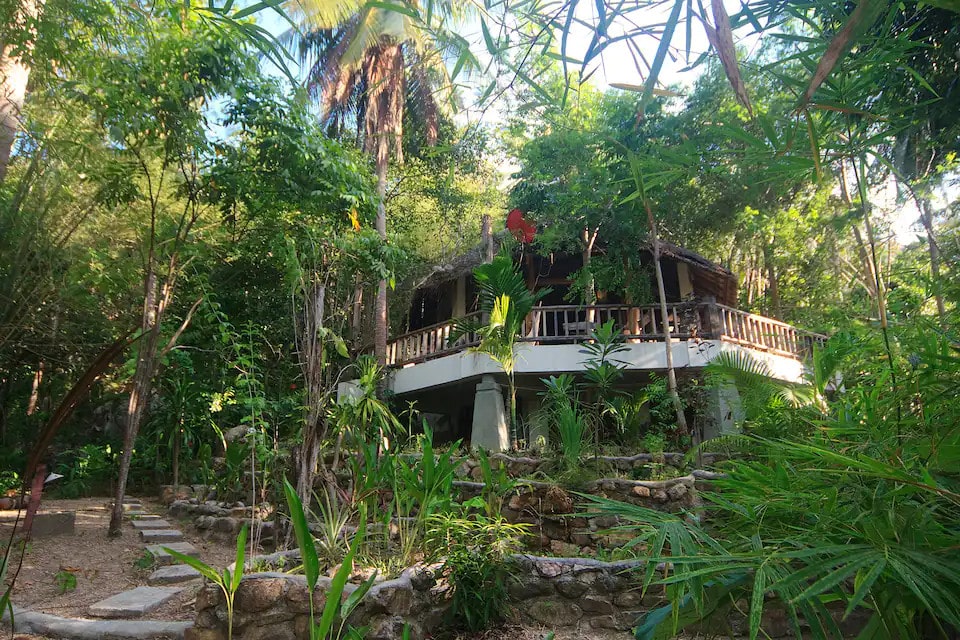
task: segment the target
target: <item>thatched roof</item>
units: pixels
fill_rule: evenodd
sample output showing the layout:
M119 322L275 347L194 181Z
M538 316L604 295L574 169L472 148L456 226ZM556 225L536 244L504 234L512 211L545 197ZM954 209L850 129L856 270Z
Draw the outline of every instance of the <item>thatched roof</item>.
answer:
M474 269L485 261L485 249L482 242L471 249L447 262L433 267L428 273L415 280L413 284L413 289L429 289L458 278L462 275L471 275ZM509 232L505 230L492 235L494 253L498 253L506 239L510 237Z
M737 278L732 272L695 252L665 241L661 241L661 255L691 265L697 270L697 279L703 289L713 292L720 303L729 304L736 302ZM485 252L482 243L476 246L446 263L434 266L429 272L413 282L413 289L430 289L472 273L473 269L484 262ZM505 240L510 237L508 231L504 230L493 235L494 252L499 251Z

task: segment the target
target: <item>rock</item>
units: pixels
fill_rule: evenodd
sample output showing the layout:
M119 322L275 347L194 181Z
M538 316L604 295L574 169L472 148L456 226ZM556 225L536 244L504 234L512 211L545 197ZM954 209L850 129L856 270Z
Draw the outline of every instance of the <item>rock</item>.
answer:
M166 547L183 554L195 557L199 557L199 551L190 542L173 542L175 543L149 545L146 549L153 555L157 565L162 566L179 563L168 553L163 549Z
M367 640L399 640L403 637L404 627L406 622L401 616L387 616L372 622L366 636Z
M168 521L161 519L152 519L142 518L131 523L134 529L138 531L152 529L170 529L171 525Z
M213 516L206 515L198 516L194 522L195 527L200 530L204 530L212 528L216 520Z
M640 591L628 591L616 595L614 601L615 605L622 608L636 608L642 603L642 596Z
M599 529L606 529L617 526L619 523L619 518L615 515L605 515L603 516L599 516L593 519L591 524L595 525Z
M232 507L235 508L241 508L241 509L245 508L245 505L243 501L237 501L233 503Z
M603 615L590 620L590 626L597 629L628 630L632 625L623 625L616 615Z
M247 625L239 636L239 640L297 640L294 629L288 624L266 624L264 625Z
M590 529L580 529L571 531L570 537L573 542L581 547L585 546L589 546L593 544L593 536L589 530Z
M554 585L558 593L570 599L577 600L587 592L588 586L574 578L568 577L564 577L556 581Z
M71 511L54 513L37 513L34 518L32 528L31 535L38 538L62 535L73 535L75 531L76 512Z
M558 576L563 572L563 564L552 562L537 563L536 569L539 574L544 577L550 578Z
M273 606L284 597L284 589L287 581L282 578L259 578L255 576L250 576L242 580L236 594L236 608L246 613L265 611Z
M556 486L552 486L548 488L544 497L543 511L547 513L572 513L574 510L574 504L573 499L570 494L560 487Z
M550 549L553 554L564 557L576 557L579 553L579 545L558 541L560 540L552 540L550 543Z
M658 490L653 493L653 498L658 502L668 502L669 498L666 492L662 490Z
M578 604L583 612L593 614L613 614L617 612L616 607L607 599L603 597L594 595L586 595L579 599Z
M667 490L667 494L671 500L678 501L682 499L686 496L688 492L688 488L686 484L682 483L677 483L671 487Z
M181 531L174 529L141 529L139 533L142 541L146 543L158 543L179 542L183 541L183 535Z
M201 574L195 569L186 565L171 565L161 568L153 572L148 578L148 584L152 586L156 585L175 584L189 581L201 578Z
M310 595L305 582L293 582L288 588L286 594L286 598L288 602L288 609L296 613L304 614L310 612Z
M14 508L16 504L16 500L14 498L6 497L2 497L0 500L0 510L10 510Z
M212 528L216 531L227 533L237 533L241 527L240 521L230 517L217 517L215 520Z
M632 488L631 493L635 496L639 498L648 498L652 495L650 489L644 486L637 485Z
M215 629L209 628L205 629L201 629L194 626L185 630L184 640L227 640L226 632L219 629Z
M575 625L582 616L582 610L575 604L550 600L539 600L526 607L526 613L537 622L550 627L561 627Z
M553 594L554 592L554 586L549 581L535 578L529 579L513 578L508 585L508 592L512 600L521 601Z
M175 596L181 590L174 588L142 587L123 592L91 605L88 610L89 614L95 617L112 618L128 618L139 617L156 609Z

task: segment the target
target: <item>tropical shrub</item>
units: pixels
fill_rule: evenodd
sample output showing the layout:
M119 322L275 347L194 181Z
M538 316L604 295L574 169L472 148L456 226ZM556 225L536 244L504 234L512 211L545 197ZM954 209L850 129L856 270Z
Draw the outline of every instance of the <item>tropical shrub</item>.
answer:
M505 618L508 607L506 556L518 549L520 540L527 533L527 526L507 523L499 514L490 517L480 514L459 513L455 511L436 515L431 518L428 545L435 555L444 555L444 568L454 592L445 619L453 628L476 632L501 623Z
M960 425L954 390L960 379L960 358L948 340L914 331L897 340L900 349L913 351L908 359L885 357L886 349L868 336L854 349L829 344L816 360L812 382L806 389L787 384L777 393L807 400L793 411L809 428L775 439L746 434L739 439L751 458L726 462L726 475L700 496L708 507L704 514L666 514L639 507L596 499L597 506L629 522L649 561L644 584L665 584L671 605L648 615L637 629L637 638L669 637L691 624L708 620L706 628L719 629L738 602L746 602L751 639L761 633L762 612L771 605L784 608L797 636L808 633L817 638L840 637L840 622L856 613L866 619L860 637L897 638L945 637L960 625L960 551L955 540L960 527ZM830 393L826 370L844 370L844 388ZM657 573L656 564L669 561L670 572Z

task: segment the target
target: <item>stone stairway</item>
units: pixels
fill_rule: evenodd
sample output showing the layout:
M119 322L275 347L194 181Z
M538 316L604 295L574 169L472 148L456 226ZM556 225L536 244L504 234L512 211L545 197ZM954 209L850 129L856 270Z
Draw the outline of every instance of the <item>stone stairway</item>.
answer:
M159 568L147 578L148 586L141 586L112 596L90 606L88 611L91 616L110 619L138 618L155 610L177 595L187 583L198 580L201 576L197 570L185 565L179 564L173 556L165 551L165 547L193 557L199 557L199 551L194 545L185 541L181 532L159 516L145 511L140 500L135 498L125 498L123 502L124 515L154 558ZM181 585L177 586L161 586L157 585Z

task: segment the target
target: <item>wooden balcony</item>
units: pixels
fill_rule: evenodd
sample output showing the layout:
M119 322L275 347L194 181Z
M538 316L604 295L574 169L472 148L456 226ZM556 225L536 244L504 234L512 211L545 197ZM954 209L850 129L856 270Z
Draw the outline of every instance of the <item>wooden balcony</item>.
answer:
M719 340L785 357L804 359L810 356L814 345L825 340L825 336L801 330L783 322L713 303L677 303L667 305L669 327L672 337L679 340ZM522 342L538 344L574 344L586 341L595 327L612 319L627 342L649 342L664 341L665 333L659 305L586 305L538 306L528 315ZM478 336L471 334L450 341L454 321L447 321L399 336L387 346L387 365L401 366L433 359L461 351L479 343ZM480 313L472 313L467 318L479 320Z

